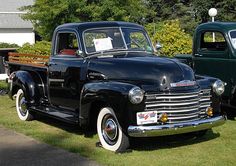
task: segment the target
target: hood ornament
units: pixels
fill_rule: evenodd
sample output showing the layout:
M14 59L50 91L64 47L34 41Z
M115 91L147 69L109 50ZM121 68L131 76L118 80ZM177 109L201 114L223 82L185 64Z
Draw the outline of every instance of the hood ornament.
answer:
M160 90L163 91L168 89L168 84L166 76L163 76L163 77L160 84Z
M181 87L192 86L196 85L196 81L184 80L179 82L174 83L170 83L170 86L173 87Z

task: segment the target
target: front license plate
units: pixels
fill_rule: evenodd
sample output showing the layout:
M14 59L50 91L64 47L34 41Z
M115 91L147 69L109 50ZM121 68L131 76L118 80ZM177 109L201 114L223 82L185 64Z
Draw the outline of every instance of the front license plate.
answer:
M136 114L137 120L137 124L140 125L146 124L157 123L157 111L150 111L148 112L139 112Z

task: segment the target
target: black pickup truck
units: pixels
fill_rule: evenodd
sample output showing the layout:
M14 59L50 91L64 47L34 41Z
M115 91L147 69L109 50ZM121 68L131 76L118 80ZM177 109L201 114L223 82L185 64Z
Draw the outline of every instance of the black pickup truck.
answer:
M46 63L39 63L39 56L31 57L33 61L16 61L17 53L13 58L9 57L8 67L10 87L9 97L16 96L16 107L19 118L24 121L32 120L36 113L41 113L79 126L85 128L89 126L96 126L98 135L101 143L104 148L113 151L124 151L129 145L129 137L148 137L169 135L193 132L200 133L224 123L227 118L221 113L220 106L220 97L224 90L224 85L221 80L210 77L196 76L190 67L175 60L156 56L150 40L146 32L142 26L136 24L123 22L91 22L89 23L72 23L59 26L54 32L51 55L49 59ZM26 55L21 58L24 59Z

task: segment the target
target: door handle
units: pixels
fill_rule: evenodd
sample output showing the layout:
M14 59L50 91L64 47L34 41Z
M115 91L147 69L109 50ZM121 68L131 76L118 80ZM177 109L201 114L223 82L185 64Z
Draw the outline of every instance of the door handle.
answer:
M48 61L47 66L57 65L55 62L49 62Z
M204 56L200 54L195 54L195 56L200 57Z

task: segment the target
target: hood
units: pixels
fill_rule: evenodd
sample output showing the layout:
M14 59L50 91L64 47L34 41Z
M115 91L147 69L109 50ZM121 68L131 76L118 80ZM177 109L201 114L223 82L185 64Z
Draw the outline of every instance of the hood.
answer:
M188 66L177 61L173 59L165 58L154 56L134 56L129 54L125 56L109 57L101 58L90 59L88 66L88 75L90 79L97 78L102 75L103 79L118 81L127 82L143 87L145 89L153 87L160 88L160 85L164 86L166 89L170 87L170 83L174 83L186 80L194 81L195 79L192 69Z

